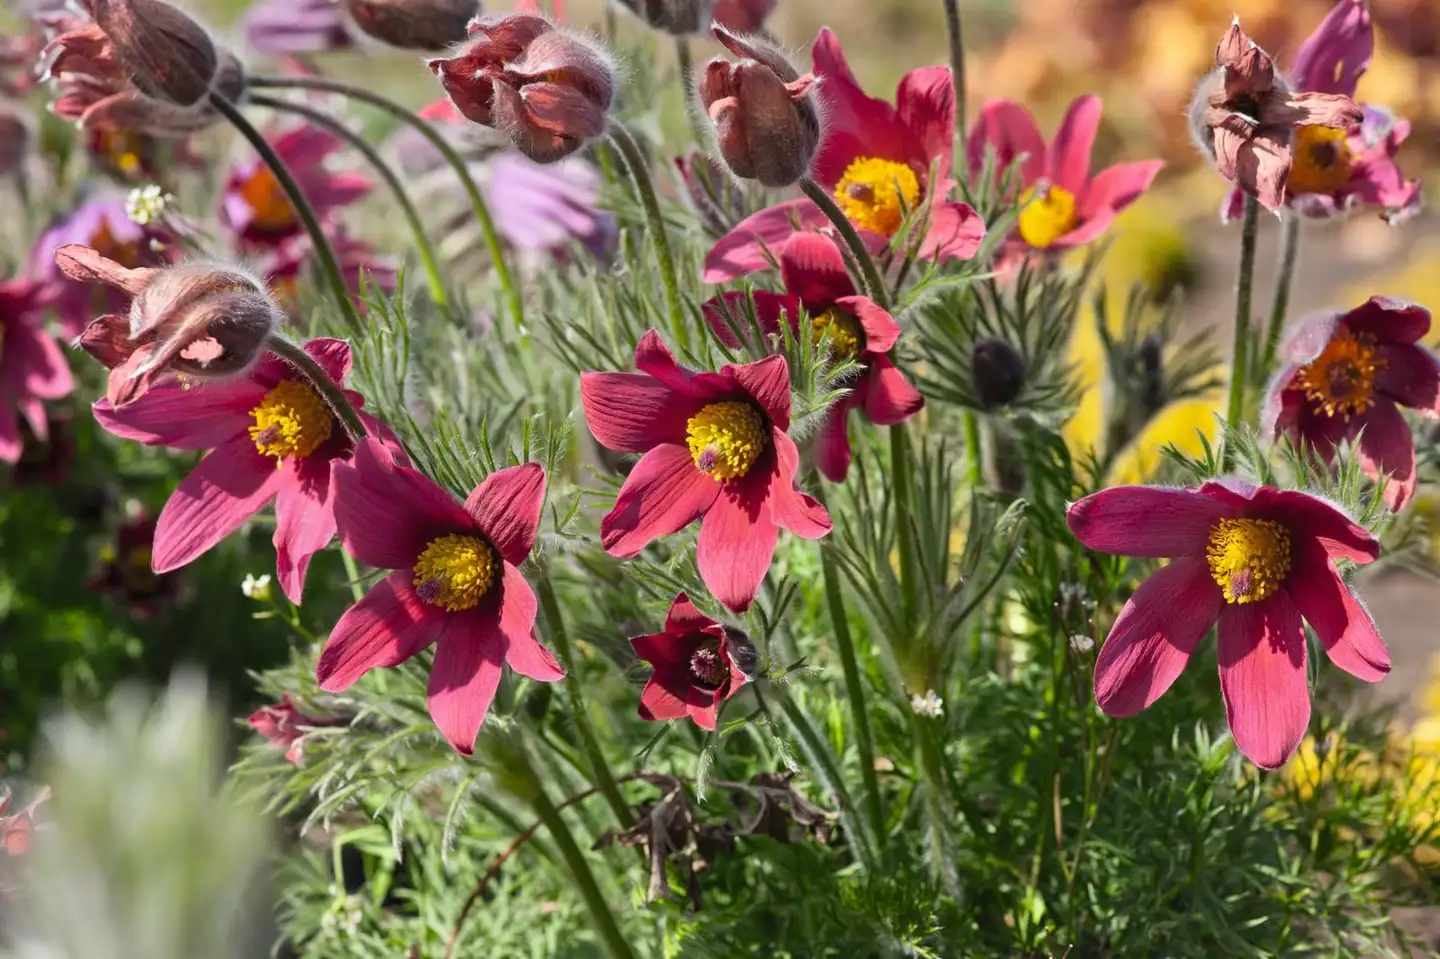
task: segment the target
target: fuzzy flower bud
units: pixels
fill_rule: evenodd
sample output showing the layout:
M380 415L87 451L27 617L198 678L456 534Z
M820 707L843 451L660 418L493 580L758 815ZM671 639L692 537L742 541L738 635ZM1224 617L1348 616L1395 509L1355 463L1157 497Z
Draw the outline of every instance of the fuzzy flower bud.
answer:
M1018 397L1024 384L1027 368L1025 360L1011 344L998 338L986 337L976 342L971 353L971 373L976 392L982 406L989 410L1010 404Z
M469 120L504 132L518 150L537 163L553 163L575 152L587 141L604 133L616 86L615 69L607 53L592 40L559 29L546 17L524 13L476 18L468 26L471 39L451 56L427 61L457 110Z
M204 261L163 268L129 269L85 246L70 244L56 250L56 264L71 279L108 285L133 296L129 316L105 315L89 323L76 343L110 369L107 397L115 409L138 398L164 374L171 371L196 380L226 379L244 373L262 354L268 341L284 321L283 313L261 280L231 267Z
M813 75L802 76L777 47L755 37L741 37L717 24L712 33L731 53L742 59L738 63L720 59L712 60L698 79L697 92L700 104L713 124L717 150L732 173L741 178L756 180L768 187L782 187L794 184L808 171L820 140L820 121L813 92L817 81Z
M614 0L615 3L654 29L678 36L698 34L706 30L710 24L715 0Z
M466 40L467 24L480 13L478 0L344 0L344 5L354 23L366 34L391 46L408 49L439 51Z
M96 24L110 42L115 58L130 80L143 94L182 106L195 105L208 95L219 68L219 55L205 28L177 8L161 0L91 0L91 9Z

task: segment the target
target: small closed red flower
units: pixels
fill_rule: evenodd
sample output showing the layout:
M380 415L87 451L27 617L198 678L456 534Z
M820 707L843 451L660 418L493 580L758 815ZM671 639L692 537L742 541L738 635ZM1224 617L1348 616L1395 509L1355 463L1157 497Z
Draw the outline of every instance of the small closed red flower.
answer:
M688 716L701 728L712 731L716 729L719 713L725 701L734 696L749 679L732 658L730 641L725 626L699 612L683 591L675 599L670 609L662 632L635 637L630 640L636 656L654 667L641 696L639 715L646 720L671 720Z
M480 5L478 0L344 0L344 6L354 23L366 34L385 43L399 48L432 51L438 51L465 40L467 23L477 14Z
M285 757L291 763L298 766L303 758L304 738L311 729L347 725L348 719L314 716L299 710L292 695L286 694L281 703L261 707L248 717L248 725L276 747L286 750Z
M457 751L469 755L497 689L504 663L523 676L550 683L563 677L564 671L533 635L538 602L517 566L526 560L535 544L544 496L545 476L541 465L531 463L497 471L476 487L462 505L419 471L397 464L383 445L369 439L360 446L352 462L335 465L336 511L342 543L355 558L377 568L394 570L343 615L331 633L316 668L320 688L334 692L346 690L371 668L397 666L433 644L436 650L429 681L428 704L433 721Z
M293 176L318 217L328 219L337 211L367 196L374 184L360 173L331 171L327 166L327 159L345 145L331 132L310 124L303 124L266 137ZM283 189L268 165L257 157L241 163L231 171L222 200L222 218L248 245L275 246L304 232L304 228Z
M831 521L823 505L794 487L800 456L787 431L790 424L791 394L787 362L779 355L748 364L727 365L717 372L695 372L679 366L655 330L644 335L635 350L636 373L582 372L581 397L588 424L598 443L612 451L645 453L627 476L613 508L601 522L603 548L618 557L633 557L654 539L677 532L702 518L697 551L698 569L709 591L727 607L740 613L750 606L768 570L782 527L806 539L817 539L831 531Z
M756 316L767 332L779 331L782 315L796 331L801 308L809 315L811 335L818 341L828 334L831 348L838 358L855 360L863 366L848 395L837 402L825 416L815 447L816 465L831 482L844 482L852 456L846 426L850 410L859 409L876 425L892 425L908 419L922 408L925 400L888 357L901 332L893 316L869 299L859 295L846 269L843 254L830 238L815 233L798 233L790 238L780 252L780 271L786 293L754 292ZM731 323L743 327L748 294L731 292L705 303L705 318L718 337L732 348L740 345Z
M1329 462L1340 444L1359 436L1358 452L1363 470L1375 480L1388 475L1384 499L1396 512L1412 497L1416 483L1416 453L1411 431L1397 407L1402 405L1433 415L1440 414L1440 367L1434 354L1418 344L1431 327L1430 312L1417 305L1384 297L1374 297L1352 311L1315 316L1303 322L1289 338L1283 354L1287 363L1271 384L1262 418L1265 431L1307 444Z
M1224 479L1204 483L1198 490L1135 486L1112 487L1070 505L1066 521L1082 545L1100 552L1171 560L1143 583L1120 612L1096 661L1094 681L1097 704L1110 717L1131 717L1155 702L1177 679L1200 642L1217 622L1219 674L1229 725L1239 750L1258 766L1275 770L1289 759L1305 734L1310 714L1304 621L1314 629L1332 663L1362 680L1375 683L1390 671L1390 658L1371 617L1335 566L1338 559L1366 565L1379 555L1379 542L1334 505L1306 493Z
M12 279L0 282L0 461L13 464L20 460L24 446L20 425L21 416L35 438L44 442L50 433L43 402L62 398L73 390L74 384L69 367L59 346L42 328L44 311L49 304L44 289L34 280Z

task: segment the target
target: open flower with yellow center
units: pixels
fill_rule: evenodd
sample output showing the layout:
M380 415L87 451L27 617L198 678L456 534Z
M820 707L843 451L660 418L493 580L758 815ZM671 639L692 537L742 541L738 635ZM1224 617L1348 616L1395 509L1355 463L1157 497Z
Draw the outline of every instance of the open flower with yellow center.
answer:
M732 638L723 625L699 612L683 591L673 600L662 632L630 638L630 642L638 658L654 667L640 698L639 715L646 720L668 720L688 717L703 729L715 731L722 705L743 687L749 679L731 656Z
M826 121L810 173L875 251L902 240L902 231L908 222L919 235L918 258L936 262L971 259L984 237L984 222L970 206L946 200L953 185L951 174L955 107L949 67L929 67L910 71L901 79L896 98L904 110L866 94L850 70L839 41L828 29L822 29L812 47L816 96ZM795 233L833 230L827 218L808 198L779 204L747 217L716 243L705 260L704 282L719 283L771 267L771 252L781 249ZM904 230L905 241L916 234Z
M700 574L710 592L733 611L744 611L752 602L766 574L782 528L811 540L830 532L830 518L818 501L794 488L800 455L788 432L791 408L789 370L784 356L771 356L754 363L727 365L717 372L697 372L680 367L656 331L649 331L635 348L635 373L589 372L581 374L581 397L589 429L606 449L644 454L628 474L613 509L601 521L602 544L613 556L633 557L655 539L675 533L701 518L697 557Z
M1310 447L1329 462L1339 444L1357 439L1361 466L1371 478L1388 477L1385 488L1386 503L1396 511L1412 497L1416 485L1415 449L1411 430L1397 407L1404 406L1434 415L1440 408L1440 362L1418 342L1430 332L1430 313L1417 305L1385 297L1374 297L1352 311L1314 316L1301 322L1286 344L1282 356L1286 364L1271 384L1262 418L1263 430Z
M331 132L309 124L303 124L266 137L286 165L321 220L366 196L372 189L371 181L359 173L331 171L327 165L328 158L344 147L343 142ZM244 162L231 170L222 199L221 217L247 244L275 246L304 232L299 219L275 176L264 162L256 158Z
M538 602L518 567L534 549L545 493L546 474L539 464L531 463L495 471L470 493L463 505L423 474L397 461L387 445L371 437L361 443L351 459L334 467L335 516L343 546L360 562L393 571L343 614L332 631L317 664L316 677L321 688L335 693L347 689L372 668L397 666L433 644L436 648L428 688L428 709L436 725L457 751L469 755L498 686L504 664L520 675L551 683L565 674L551 653L533 637Z
M98 424L115 435L148 444L209 452L179 485L158 517L151 559L156 574L185 566L225 538L274 499L276 520L273 540L277 555L277 579L289 600L299 603L310 558L330 543L336 530L330 466L351 456L353 445L318 392L288 365L269 353L238 379L192 386L169 374L136 399L117 408L102 399L92 407ZM317 337L303 347L336 384L343 384L351 366L349 345L339 340ZM360 416L370 434L394 443L393 433L362 410ZM363 406L361 394L345 391L353 407Z
M1094 672L1096 702L1108 716L1129 717L1151 705L1175 682L1203 638L1217 625L1219 673L1229 724L1238 748L1257 766L1276 770L1292 756L1305 734L1310 714L1304 622L1312 626L1332 663L1362 680L1376 682L1389 672L1390 658L1371 617L1336 568L1337 559L1366 564L1378 557L1379 542L1334 505L1306 493L1224 479L1207 482L1196 490L1126 485L1108 488L1070 505L1067 524L1083 546L1100 552L1170 560L1142 583L1118 615L1097 658Z
M888 357L901 332L893 317L867 297L859 296L839 247L828 237L814 233L797 233L786 241L779 254L780 273L786 292L727 293L706 302L703 313L719 340L737 349L747 337L751 295L755 315L766 337L780 331L783 319L798 336L800 316L808 315L812 340L818 345L827 344L833 361L856 361L862 366L858 377L846 384L852 388L827 414L814 446L816 465L828 480L843 483L852 456L846 424L851 409L861 410L875 425L892 425L910 418L924 406L924 399ZM758 352L767 352L762 342L745 343Z

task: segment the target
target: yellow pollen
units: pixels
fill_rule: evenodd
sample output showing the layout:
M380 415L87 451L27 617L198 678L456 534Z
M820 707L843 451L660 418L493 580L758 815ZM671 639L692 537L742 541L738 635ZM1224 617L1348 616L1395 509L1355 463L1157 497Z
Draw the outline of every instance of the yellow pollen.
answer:
M1343 130L1317 126L1301 126L1295 132L1292 153L1292 164L1286 188L1293 194L1314 193L1332 193L1343 188L1350 179L1352 156L1348 144L1348 134Z
M828 332L833 353L837 359L853 359L859 356L865 345L865 337L864 332L857 318L844 311L836 309L828 309L812 318L812 332L813 342L818 346Z
M1018 216L1018 229L1023 240L1031 247L1037 249L1047 249L1059 239L1073 230L1077 224L1076 199L1072 193L1058 186L1039 184L1026 190L1020 198L1020 212Z
M888 236L895 234L900 228L907 214L915 209L920 199L920 184L913 170L906 164L878 158L860 157L851 162L834 190L834 199L844 214L859 228Z
M1340 416L1347 420L1352 416L1363 412L1375 404L1375 376L1387 365L1379 354L1375 339L1367 334L1354 334L1342 330L1334 335L1321 354L1296 374L1292 385L1303 390L1316 412L1322 412L1331 417Z
M500 566L493 548L481 537L456 534L450 534L433 539L421 554L414 567L414 583L417 595L423 600L451 612L463 611L475 607L494 584Z
M253 211L253 223L265 231L281 232L294 228L298 223L295 212L278 180L267 166L260 165L240 186L238 192Z
M1291 569L1291 544L1288 530L1279 523L1269 519L1221 519L1211 530L1207 552L1208 563L1214 580L1222 589L1225 600L1229 603L1240 604L1258 602L1272 595L1285 579Z
M277 468L285 456L307 457L331 436L334 424L333 415L326 404L314 390L297 380L284 380L266 394L261 403L251 411L255 422L248 430L260 454L277 457Z
M764 423L758 410L751 403L730 401L708 404L687 421L687 444L698 469L721 482L744 477L765 449Z

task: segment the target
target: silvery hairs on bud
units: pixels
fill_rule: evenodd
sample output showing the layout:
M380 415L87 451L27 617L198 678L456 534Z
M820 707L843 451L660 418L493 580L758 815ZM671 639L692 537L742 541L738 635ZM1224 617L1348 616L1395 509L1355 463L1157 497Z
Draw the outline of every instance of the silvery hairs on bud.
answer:
M626 11L650 27L675 36L696 35L704 33L710 27L715 0L612 0L614 5Z
M176 7L161 0L91 0L94 18L113 45L117 59L128 77L142 93L154 98L184 106L196 104L207 97L218 72L219 58L215 44L204 27Z
M441 51L467 40L467 24L481 13L479 0L342 0L351 20L367 35L393 47L429 51Z

